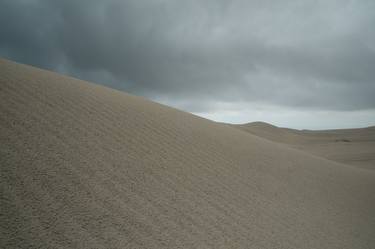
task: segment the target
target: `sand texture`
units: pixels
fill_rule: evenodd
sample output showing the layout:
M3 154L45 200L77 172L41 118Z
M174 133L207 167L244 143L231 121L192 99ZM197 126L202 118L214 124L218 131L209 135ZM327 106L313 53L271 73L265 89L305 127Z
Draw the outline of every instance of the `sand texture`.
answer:
M331 249L375 248L375 171L331 161L293 148L286 144L268 140L231 126L217 123L125 93L42 70L0 59L0 248L187 248L302 249L306 248Z
M335 161L353 166L375 170L375 127L371 127L356 129L326 130L317 131L305 130L297 130L285 128L281 128L262 122L255 122L243 125L235 125L233 126L250 133L269 140L285 144L291 147L319 156Z

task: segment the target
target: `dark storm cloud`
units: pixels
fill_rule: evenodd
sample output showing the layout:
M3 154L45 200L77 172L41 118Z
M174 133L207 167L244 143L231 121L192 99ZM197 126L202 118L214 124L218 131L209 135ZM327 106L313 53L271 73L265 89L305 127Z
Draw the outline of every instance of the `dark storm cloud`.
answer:
M170 0L136 1L109 1L89 0L74 1L0 0L0 55L22 62L66 73L96 82L105 82L116 88L158 99L183 107L189 111L203 111L215 108L215 102L262 102L267 104L300 108L339 110L375 109L375 7L373 1L202 1L174 1Z

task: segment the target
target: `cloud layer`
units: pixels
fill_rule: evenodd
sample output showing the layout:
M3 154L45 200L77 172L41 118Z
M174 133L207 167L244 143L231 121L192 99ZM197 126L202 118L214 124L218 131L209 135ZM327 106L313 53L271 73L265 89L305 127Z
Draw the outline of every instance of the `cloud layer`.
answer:
M250 1L244 0L226 1L222 0L190 1L161 0L145 1L134 0L118 1L82 0L78 1L4 0L0 2L0 56L97 82L182 108L188 111L210 115L218 113L225 105L250 115L253 106L269 106L297 112L362 112L375 110L375 17L375 1ZM225 114L225 108L219 120L231 121ZM375 122L375 117L370 115L366 123ZM293 121L285 125L294 126Z

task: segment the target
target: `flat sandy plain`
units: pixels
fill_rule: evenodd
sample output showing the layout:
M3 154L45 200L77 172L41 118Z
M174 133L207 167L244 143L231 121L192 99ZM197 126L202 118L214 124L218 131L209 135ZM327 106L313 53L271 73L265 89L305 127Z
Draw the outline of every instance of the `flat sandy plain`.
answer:
M316 151L313 142L305 142L311 137L303 135L293 138L294 131L280 137L277 132L285 133L283 129L272 127L273 133L263 124L254 131L254 124L243 127L217 123L190 114L112 89L5 60L0 61L0 248L239 248L332 249L375 248L375 180L373 142L366 140L373 136L373 128L335 132L354 135L338 135L334 142L322 132L317 132L319 139ZM323 142L335 144L335 148L326 153ZM360 144L353 138L359 136L367 141ZM356 148L340 152L349 143Z

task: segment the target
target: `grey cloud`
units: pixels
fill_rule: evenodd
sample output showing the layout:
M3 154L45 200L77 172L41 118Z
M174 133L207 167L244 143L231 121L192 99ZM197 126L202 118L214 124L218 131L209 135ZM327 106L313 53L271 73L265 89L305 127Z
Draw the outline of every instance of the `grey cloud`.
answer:
M42 0L26 1L2 0L0 4L0 55L19 61L66 73L88 80L106 83L110 86L156 99L167 99L167 103L182 107L189 111L202 111L214 108L216 102L258 102L289 107L322 110L359 110L375 108L375 32L375 3L371 1L233 1L183 1L165 0L143 1L88 0L74 1L52 1Z

